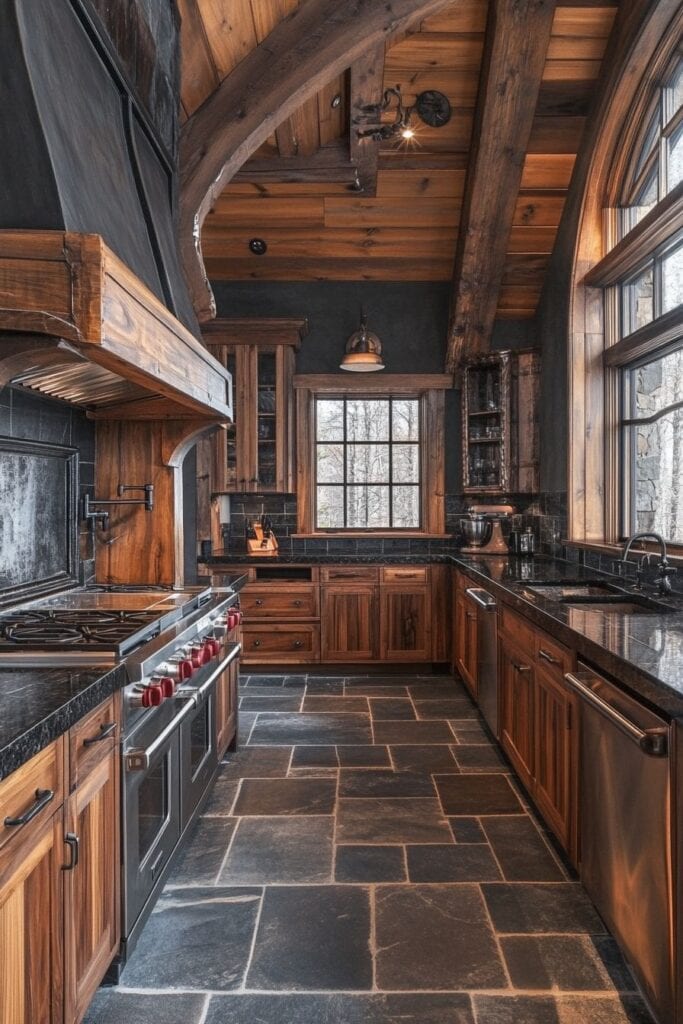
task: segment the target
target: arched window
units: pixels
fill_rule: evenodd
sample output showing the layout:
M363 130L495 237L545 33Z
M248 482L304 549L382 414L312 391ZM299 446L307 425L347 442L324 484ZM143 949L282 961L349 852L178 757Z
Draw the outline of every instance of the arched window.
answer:
M575 522L582 513L591 526L576 538L616 545L635 532L656 531L672 545L683 546L683 47L677 38L664 40L656 59L647 69L633 114L624 120L605 181L602 229L602 257L583 278L588 310L594 298L603 308L586 316L591 332L583 335L585 401L594 403L585 419L597 425L593 437L572 435L573 459L581 459L586 483L591 465L602 473L597 498L586 489L574 503ZM602 404L598 423L596 403Z

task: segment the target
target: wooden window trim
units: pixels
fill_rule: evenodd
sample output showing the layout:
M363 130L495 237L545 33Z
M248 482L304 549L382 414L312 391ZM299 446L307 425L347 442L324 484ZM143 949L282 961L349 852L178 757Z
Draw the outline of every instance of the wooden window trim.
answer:
M381 538L436 538L445 536L445 390L452 387L452 376L444 374L402 375L384 375L367 380L365 375L348 379L337 374L295 375L296 410L298 449L297 476L297 538L348 538L352 537ZM384 396L409 395L420 399L421 427L421 476L422 526L420 530L318 530L315 525L314 422L314 404L317 396L335 394L345 397L356 394Z

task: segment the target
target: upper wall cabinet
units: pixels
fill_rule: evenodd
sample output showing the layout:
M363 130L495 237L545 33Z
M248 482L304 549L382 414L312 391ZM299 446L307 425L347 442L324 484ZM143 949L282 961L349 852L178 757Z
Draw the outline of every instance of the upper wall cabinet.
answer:
M226 318L213 321L204 328L204 340L218 359L232 374L234 385L234 419L227 429L218 432L215 439L214 490L218 492L264 492L291 493L294 489L295 455L292 393L295 353L307 331L307 321L302 319L266 318Z
M539 490L538 394L540 365L537 351L526 350L493 352L470 361L464 366L462 399L463 421L463 489L467 494L500 495L508 493L533 493Z

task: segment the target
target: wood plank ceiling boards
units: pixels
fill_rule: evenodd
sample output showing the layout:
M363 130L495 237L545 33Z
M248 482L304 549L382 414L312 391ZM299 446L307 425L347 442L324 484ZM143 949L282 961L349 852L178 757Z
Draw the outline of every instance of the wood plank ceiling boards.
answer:
M187 120L183 142L185 266L188 262L188 223L201 227L201 249L209 279L281 281L314 280L451 281L464 218L471 225L479 198L475 189L463 213L468 168L475 167L482 184L491 178L493 153L480 133L474 147L471 139L480 86L491 91L492 70L481 76L487 25L507 25L505 12L521 6L496 0L490 16L488 0L454 0L431 3L430 14L411 24L407 12L424 4L394 3L393 35L386 47L381 85L379 78L386 24L372 14L374 0L359 0L343 5L318 0L181 0L183 54L182 99ZM527 129L521 169L505 202L507 222L497 264L497 301L486 317L527 319L534 315L565 199L588 107L617 8L615 0L566 0L554 7L552 0L526 0L521 5L534 20L535 84L523 79L534 101L526 106ZM414 141L357 139L360 109L378 100L382 90L400 85L406 107L423 91L436 88L449 98L453 115L443 128L430 128L413 115ZM208 317L207 294L198 284L193 240L195 299L200 315ZM238 124L212 150L214 134L231 113ZM248 242L257 236L269 245L264 256L251 253ZM294 48L287 63L279 50L285 32ZM330 12L326 29L312 21L327 3ZM315 55L301 33L315 30ZM277 89L268 76L277 64L280 81ZM363 191L353 191L356 173ZM228 160L218 184L213 180ZM305 101L289 103L295 93Z

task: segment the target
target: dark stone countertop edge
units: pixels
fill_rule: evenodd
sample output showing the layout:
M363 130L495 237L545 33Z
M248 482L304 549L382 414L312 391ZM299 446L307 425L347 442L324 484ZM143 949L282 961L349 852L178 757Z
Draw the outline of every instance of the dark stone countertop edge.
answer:
M86 666L77 671L64 669L64 676L69 678L81 674L95 677L78 691L70 696L61 704L50 711L46 716L6 742L0 749L0 781L14 772L51 743L63 735L73 726L112 694L123 687L128 682L125 666L121 664L107 669L98 669ZM57 673L53 670L36 669L35 686L50 685L44 681L48 671L52 681ZM26 699L23 694L17 699Z

